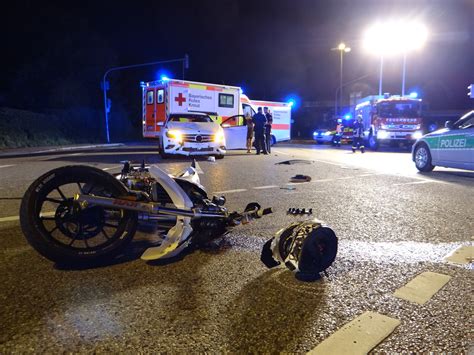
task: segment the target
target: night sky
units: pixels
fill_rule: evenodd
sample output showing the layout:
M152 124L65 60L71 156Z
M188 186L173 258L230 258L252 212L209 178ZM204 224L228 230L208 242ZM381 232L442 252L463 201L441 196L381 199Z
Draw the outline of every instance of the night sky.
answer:
M430 33L429 41L421 51L408 55L407 88L418 90L433 109L467 109L474 105L467 97L467 85L474 82L474 0L397 0L257 1L202 0L196 1L86 1L66 2L17 0L4 7L2 23L4 49L1 57L0 106L27 108L59 108L80 106L101 107L100 79L108 67L183 57L186 52L190 57L190 67L185 79L242 86L247 94L253 99L285 100L289 94L298 94L303 101L332 100L339 81L339 53L329 50L343 40L353 49L345 58L344 82L369 74L360 84L378 91L378 59L362 50L361 39L364 29L377 20L396 17L415 18L425 23ZM111 77L111 96L125 106L135 104L139 95L139 81L155 80L159 72L165 70L172 77L181 78L180 64L115 73ZM386 60L383 91L399 94L401 90L401 57Z

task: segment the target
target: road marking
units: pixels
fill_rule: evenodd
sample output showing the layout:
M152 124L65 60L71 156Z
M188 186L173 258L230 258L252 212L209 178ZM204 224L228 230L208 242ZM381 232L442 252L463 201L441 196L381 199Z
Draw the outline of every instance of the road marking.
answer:
M347 177L342 177L336 179L338 180L342 180L354 178L354 176L345 176Z
M216 194L227 194L231 193L244 192L248 190L246 189L236 189L232 190L219 191L213 192Z
M393 186L400 186L409 185L418 184L433 183L437 183L437 181L429 180L420 180L422 181L418 181L405 183L394 184Z
M280 186L272 185L269 185L265 186L253 187L253 189L257 190L262 189L266 189L277 188Z
M21 218L18 216L10 216L8 217L1 217L0 219L0 223L4 222L17 221ZM48 217L50 217L55 216L55 212L44 212L46 213L42 213L41 216Z
M83 153L75 153L71 154L66 154L69 156L77 156L85 154Z
M395 291L394 296L403 299L422 305L431 299L451 278L451 276L432 272L423 272L410 281L404 286Z
M118 168L122 166L123 165L118 165L116 166L115 166L104 168L101 170L106 171Z
M5 222L15 221L19 220L19 216L12 216L8 217L4 217L0 218L0 223Z
M0 165L0 168L5 168L14 166L16 165Z
M469 245L470 246L462 246L457 249L445 257L444 260L452 263L464 265L472 262L474 258L474 247Z
M369 173L367 174L356 175L359 177L365 177L370 176L379 175L381 174Z
M365 312L345 325L330 336L308 353L313 355L316 354L366 354L375 347L383 340L392 333L401 322L397 319L373 312Z

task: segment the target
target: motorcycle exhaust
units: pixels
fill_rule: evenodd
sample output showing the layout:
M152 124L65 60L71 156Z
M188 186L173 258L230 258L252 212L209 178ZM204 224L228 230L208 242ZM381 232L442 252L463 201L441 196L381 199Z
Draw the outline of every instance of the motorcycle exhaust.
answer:
M80 203L83 208L90 204L112 208L117 208L157 215L160 214L174 216L181 216L195 218L203 217L218 218L227 217L223 214L219 214L203 213L200 211L164 207L152 202L142 202L130 200L113 198L94 196L88 195L76 194L74 199Z

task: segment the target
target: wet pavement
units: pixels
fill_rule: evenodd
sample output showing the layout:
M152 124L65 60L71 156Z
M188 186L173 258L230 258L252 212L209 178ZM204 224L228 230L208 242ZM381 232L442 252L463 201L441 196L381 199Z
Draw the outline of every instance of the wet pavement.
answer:
M60 268L41 257L25 242L17 220L0 222L0 303L0 352L182 352L308 352L346 323L366 311L374 311L401 320L401 325L372 351L379 352L442 352L465 353L472 349L471 322L472 265L460 266L445 262L443 258L461 245L469 245L474 235L474 218L472 211L474 196L474 178L471 173L437 168L432 175L418 174L407 153L380 152L352 155L346 151L323 147L282 145L274 148L271 156L258 156L237 152L216 163L199 160L202 181L209 191L227 191L227 204L230 209L242 209L249 201L258 201L263 206L273 206L275 213L254 223L237 228L222 243L189 254L170 263L144 262L138 257L146 245L147 235L140 232L126 254L115 263L82 270ZM339 253L327 276L314 283L301 283L286 268L266 269L259 259L261 247L277 230L295 220L305 218L285 215L289 207L313 208L314 216L330 225L339 237ZM18 215L19 197L37 176L57 166L85 163L107 169L118 166L117 161L128 158L158 162L171 173L188 165L186 158L161 162L154 152L141 152L136 147L130 151L24 158L1 160L0 165L13 165L0 169L0 220ZM394 297L393 293L425 270L452 276L451 280L423 306ZM311 183L288 185L289 177L304 173L312 177ZM280 161L295 158L314 160L310 165L274 165ZM291 185L295 190L280 189Z

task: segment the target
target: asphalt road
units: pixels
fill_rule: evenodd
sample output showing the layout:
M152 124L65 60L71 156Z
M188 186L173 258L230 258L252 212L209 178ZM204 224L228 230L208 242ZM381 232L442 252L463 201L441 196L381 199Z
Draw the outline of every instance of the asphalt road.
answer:
M0 159L0 353L23 352L240 352L308 352L364 311L373 311L400 320L400 325L373 350L379 352L471 352L472 292L472 265L461 266L446 262L443 258L461 246L470 244L474 233L474 172L438 168L429 174L418 174L408 152L385 151L352 154L349 150L307 145L277 145L269 156L233 152L224 159L212 163L200 158L201 182L212 192L226 195L228 209L241 209L251 200L273 208L275 213L254 223L235 229L220 246L194 252L173 263L146 263L138 258L145 245L141 234L127 257L114 264L82 270L64 269L39 256L27 243L21 232L17 215L21 197L31 182L43 173L56 167L73 164L87 164L112 172L119 169L121 159L156 163L169 172L177 172L189 164L189 159L161 160L153 149L134 146L108 150ZM336 261L328 270L329 276L313 283L305 283L295 280L291 272L282 267L268 270L259 260L261 246L278 230L298 218L286 215L286 210L291 207L313 208L314 216L330 225L339 237L339 251ZM394 292L425 270L451 276L450 281L422 306L396 297ZM306 174L312 177L311 183L288 185L289 178L296 174ZM287 159L308 159L312 164L274 165Z

